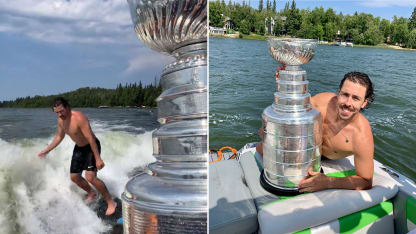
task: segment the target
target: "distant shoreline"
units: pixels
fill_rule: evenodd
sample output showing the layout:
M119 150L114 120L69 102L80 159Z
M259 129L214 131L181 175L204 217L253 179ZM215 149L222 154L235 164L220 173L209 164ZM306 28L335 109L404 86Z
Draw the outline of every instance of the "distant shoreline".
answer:
M255 40L266 40L269 38L286 38L284 37L277 37L269 36L270 37L254 34L246 35L242 34L242 38L239 37L240 33L230 34L221 35L217 34L211 34L210 32L209 37L226 38L238 39ZM384 43L373 46L367 45L358 45L354 44L354 47L365 48L370 48L389 49L398 50L411 51L416 52L416 49L406 48L394 45L389 45ZM332 43L328 44L325 45L331 45Z

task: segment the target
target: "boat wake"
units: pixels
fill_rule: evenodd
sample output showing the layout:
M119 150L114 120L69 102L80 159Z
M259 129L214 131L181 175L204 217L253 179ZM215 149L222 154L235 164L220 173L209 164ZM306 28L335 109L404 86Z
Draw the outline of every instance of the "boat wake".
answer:
M39 234L46 233L100 233L108 231L110 227L103 222L91 208L84 204L85 193L69 180L69 168L74 144L67 135L58 147L47 155L45 159L38 158L37 155L47 144L51 142L54 136L46 138L23 139L9 142L0 139L0 233L35 233ZM106 131L102 128L96 129L93 123L96 136L100 139L102 147L102 157L106 166L98 172L98 177L104 181L108 188L111 195L120 198L131 171L155 161L152 155L151 131L138 135L120 131Z

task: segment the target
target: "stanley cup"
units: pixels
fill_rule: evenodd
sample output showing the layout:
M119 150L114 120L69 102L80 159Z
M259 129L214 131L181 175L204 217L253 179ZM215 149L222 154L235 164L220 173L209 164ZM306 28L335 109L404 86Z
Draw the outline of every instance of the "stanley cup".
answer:
M308 170L316 171L320 171L320 155L322 124L322 118L320 112L312 108L310 101L311 96L308 92L308 82L306 78L306 72L299 66L307 63L313 58L315 48L317 44L316 40L300 39L291 38L289 39L278 39L274 38L268 40L270 55L280 63L286 65L286 69L279 72L279 79L277 82L277 91L274 95L274 103L265 109L262 115L264 136L263 153L264 170L260 179L262 186L267 190L274 193L282 195L293 195L298 193L298 185L301 179L308 175Z
M143 172L135 176L128 182L122 195L123 211L123 223L124 233L207 233L207 160L208 156L207 143L207 25L207 0L127 0L136 33L139 39L150 48L161 53L174 56L176 61L166 66L161 77L162 94L157 98L158 108L158 121L162 124L160 128L153 132L153 154L157 159L156 163L150 164L147 172Z

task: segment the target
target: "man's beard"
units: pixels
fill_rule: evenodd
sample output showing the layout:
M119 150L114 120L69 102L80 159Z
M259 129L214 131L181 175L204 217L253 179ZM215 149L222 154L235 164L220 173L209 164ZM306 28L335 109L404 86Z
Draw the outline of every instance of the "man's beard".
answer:
M351 107L349 108L345 105L340 105L338 109L338 114L340 119L345 120L349 120L353 118L357 113L355 109ZM347 115L349 116L342 115L341 111L347 112Z

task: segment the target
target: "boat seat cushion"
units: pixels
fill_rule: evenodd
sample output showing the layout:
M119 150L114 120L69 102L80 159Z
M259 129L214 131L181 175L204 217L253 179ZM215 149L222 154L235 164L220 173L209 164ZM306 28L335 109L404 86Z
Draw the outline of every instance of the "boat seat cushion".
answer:
M286 233L299 231L308 228L317 226L365 209L375 206L395 196L398 190L397 185L393 179L377 174L373 176L373 188L369 190L361 190L361 191L341 189L332 189L299 195L289 199L275 201L262 206L258 213L259 225L262 233ZM338 176L347 176L354 173L352 156L348 158L339 160L330 160L322 162L324 173Z
M240 159L239 161L244 173L245 179L250 190L256 206L258 208L273 201L280 199L279 197L275 195L270 193L263 188L260 183L260 169L262 169L262 161L257 158L262 156L260 156L255 153L247 150L244 154L240 155Z
M237 160L225 160L214 163L210 163L209 168L209 227L210 233L215 234L246 233L253 233L258 229L257 212L252 196L245 182L242 170Z

